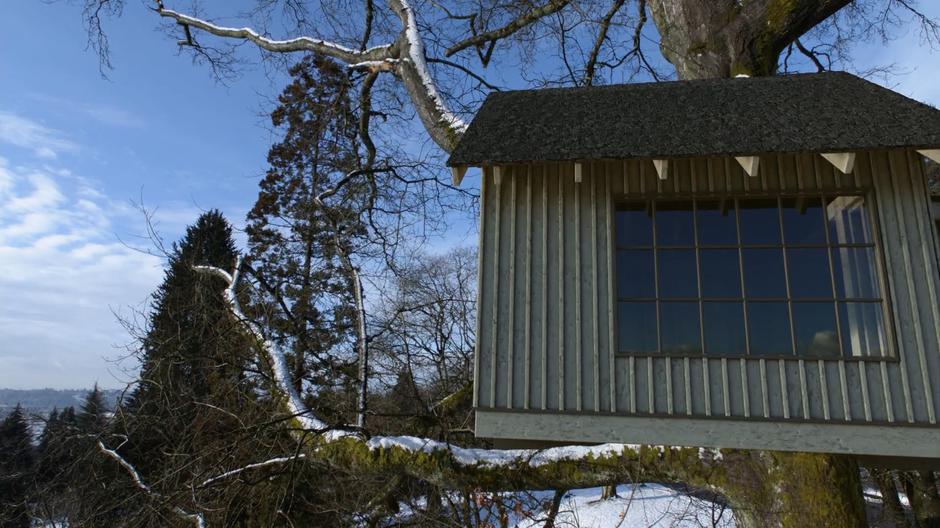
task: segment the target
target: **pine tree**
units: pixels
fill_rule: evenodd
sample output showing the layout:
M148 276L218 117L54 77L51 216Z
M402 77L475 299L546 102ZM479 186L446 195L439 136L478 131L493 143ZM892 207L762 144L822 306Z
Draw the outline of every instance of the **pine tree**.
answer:
M11 528L30 527L30 520L28 502L29 491L33 476L35 457L29 425L22 407L18 404L10 414L0 424L0 525Z

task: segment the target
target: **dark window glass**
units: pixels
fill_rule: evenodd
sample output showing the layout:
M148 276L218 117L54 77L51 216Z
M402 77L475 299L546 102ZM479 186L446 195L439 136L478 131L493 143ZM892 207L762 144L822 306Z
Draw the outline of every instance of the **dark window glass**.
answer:
M661 298L698 298L695 254L695 249L677 249L671 250L667 249L657 251L659 271L659 294Z
M618 246L637 246L652 247L652 220L646 202L638 202L625 205L616 213L616 239Z
M738 201L742 244L751 245L780 244L780 227L777 200L757 199L743 199Z
M851 357L866 357L887 355L883 316L882 309L880 303L848 303L839 303L839 315L842 334L842 343L844 354Z
M843 357L881 357L889 355L883 303L871 214L863 196L826 196L821 194L797 196L693 199L632 200L616 212L617 331L619 352L638 354L665 353L683 355L832 358Z
M618 328L619 350L623 353L656 353L658 348L657 339L656 306L655 302L620 302L618 308L619 324Z
M655 285L653 259L653 250L621 250L617 252L618 294L619 298L655 298Z
M833 245L869 243L873 240L864 197L859 196L826 197L826 216L829 222L830 241Z
M714 245L737 245L737 233L734 202L733 198L724 200L702 201L697 202L697 221L699 245L709 246Z
M750 354L758 356L788 356L793 354L787 304L782 302L752 302L747 305L750 342Z
M702 294L704 298L737 298L741 297L739 254L737 249L700 249L700 255Z
M786 198L782 200L782 208L785 244L826 244L826 239L824 218L821 198L815 197L798 197L796 198Z
M672 354L692 354L696 355L701 353L701 338L699 322L699 311L697 302L661 302L660 307L661 317L660 322L661 328L662 352Z
M832 248L834 276L837 294L839 298L872 299L880 299L880 289L875 274L874 249L867 247Z
M791 294L792 298L824 298L829 299L833 298L832 283L829 265L828 249L823 248L788 248L786 251L788 259L788 266Z
M743 257L745 288L745 293L748 298L786 298L786 282L783 263L783 253L781 249L743 249Z
M694 246L693 211L693 206L691 201L674 202L660 201L656 203L655 221L656 225L656 237L658 246Z
M743 303L739 302L704 302L703 311L705 342L705 354L716 356L735 356L744 355L746 351L745 329Z
M839 357L840 353L835 315L835 305L830 302L823 303L806 302L792 304L794 331L796 340L797 354L816 357Z

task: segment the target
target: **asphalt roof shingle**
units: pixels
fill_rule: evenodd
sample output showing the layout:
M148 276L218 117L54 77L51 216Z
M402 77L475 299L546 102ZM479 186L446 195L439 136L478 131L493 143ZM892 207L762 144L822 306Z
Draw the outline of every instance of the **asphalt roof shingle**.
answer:
M940 110L845 72L828 72L824 73L750 78L700 80L587 87L496 92L489 95L450 157L448 165L601 159L660 158L723 155L746 155L773 152L832 152L904 147L940 148Z

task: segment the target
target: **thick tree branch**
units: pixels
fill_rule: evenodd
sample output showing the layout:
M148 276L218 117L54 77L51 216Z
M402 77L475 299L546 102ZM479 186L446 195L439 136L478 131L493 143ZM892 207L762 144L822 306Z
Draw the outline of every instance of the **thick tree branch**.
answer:
M570 0L550 0L549 2L537 8L531 10L516 18L506 25L498 29L482 33L454 44L446 50L445 55L449 57L464 49L474 46L479 46L485 43L495 41L509 36L523 28L533 23L566 7L570 2Z
M615 0L601 22L599 27L597 36L586 64L583 84L590 86L593 84L598 59L602 46L607 39L607 35L613 18L622 7L626 0ZM642 24L638 24L638 28L642 29ZM636 43L634 47L639 47Z
M158 8L157 11L160 16L172 19L182 26L196 28L215 36L245 40L249 41L266 51L277 52L298 52L303 51L314 52L340 60L347 63L354 63L368 61L379 61L394 57L393 44L375 47L362 51L355 50L338 44L308 37L301 37L285 40L276 40L265 37L249 27L237 28L220 26L198 18L193 17L164 8Z
M555 487L577 488L609 483L630 474L647 479L690 482L703 486L711 486L711 479L722 474L722 453L717 449L676 448L622 444L606 444L595 446L570 446L536 450L506 450L463 448L435 440L405 436L373 437L367 440L344 431L328 431L326 424L317 418L296 396L286 367L282 366L284 354L271 342L264 339L256 325L243 315L235 293L239 278L238 267L232 274L211 266L195 266L196 271L229 279L226 298L233 314L259 342L270 363L275 366L275 390L281 394L290 411L309 425L306 429L319 429L324 435L314 445L316 450L309 455L348 469L360 469L375 474L405 474L444 488L476 489L482 483L490 483L487 489L545 489Z
M335 43L309 37L301 37L285 40L277 40L265 37L249 27L237 28L220 26L207 21L164 8L160 2L156 10L160 16L174 20L185 28L196 28L215 36L249 41L265 50L279 53L302 52L316 52L336 59L356 67L377 71L393 71L401 79L422 123L433 140L446 152L451 152L466 129L466 124L449 110L428 68L423 41L419 31L415 12L406 0L388 0L389 6L402 23L402 31L394 43L359 51Z

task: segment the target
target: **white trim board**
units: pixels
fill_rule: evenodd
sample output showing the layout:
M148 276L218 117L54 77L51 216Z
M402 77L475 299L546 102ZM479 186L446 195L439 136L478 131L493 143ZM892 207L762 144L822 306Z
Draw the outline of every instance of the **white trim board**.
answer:
M865 424L844 424L707 419L680 417L672 418L640 416L535 412L490 411L477 409L475 433L478 437L574 443L617 443L811 452L883 456L897 456L940 459L940 426L914 427L899 425Z

